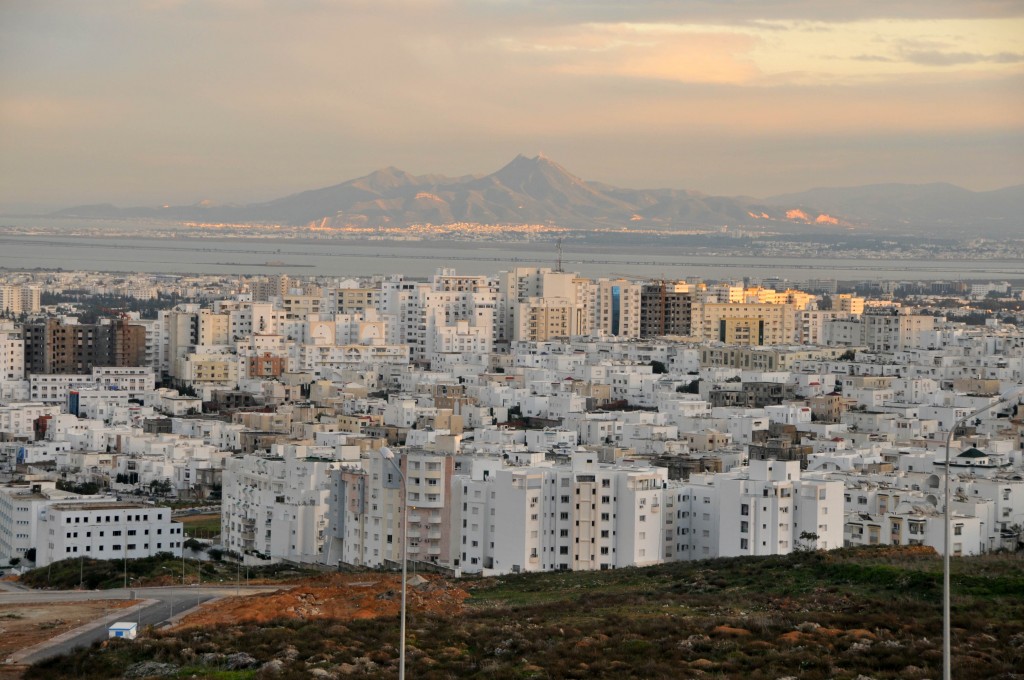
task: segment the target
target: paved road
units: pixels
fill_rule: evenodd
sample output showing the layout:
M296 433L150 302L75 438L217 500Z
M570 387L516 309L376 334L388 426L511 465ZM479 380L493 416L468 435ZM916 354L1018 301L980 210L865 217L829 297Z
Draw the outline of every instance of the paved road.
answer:
M95 591L46 591L34 590L15 592L0 592L0 605L10 605L36 603L123 599L137 598L139 604L133 607L120 609L91 623L57 637L47 642L14 654L9 659L18 663L32 663L69 652L77 647L88 646L95 642L106 638L108 625L115 621L138 621L140 632L148 626L157 627L177 618L205 602L221 597L278 590L287 585L277 586L243 586L239 588L223 586L207 587L183 587L141 588L132 590L118 589Z

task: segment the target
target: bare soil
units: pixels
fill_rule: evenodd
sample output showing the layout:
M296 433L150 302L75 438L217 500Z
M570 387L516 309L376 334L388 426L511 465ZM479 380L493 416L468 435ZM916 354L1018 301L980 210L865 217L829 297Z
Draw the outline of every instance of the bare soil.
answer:
M10 605L0 605L0 662L13 653L50 639L75 628L88 624L115 610L135 604L127 600L100 600L85 602L45 603Z
M401 577L396 574L361 573L357 574L330 574L301 580L293 587L255 595L226 598L205 606L180 621L176 629L204 626L231 625L246 622L262 623L280 618L305 620L312 619L334 619L345 620L397 616L400 611L400 597ZM468 593L448 580L432 575L411 578L407 593L409 611L451 615L460 612Z

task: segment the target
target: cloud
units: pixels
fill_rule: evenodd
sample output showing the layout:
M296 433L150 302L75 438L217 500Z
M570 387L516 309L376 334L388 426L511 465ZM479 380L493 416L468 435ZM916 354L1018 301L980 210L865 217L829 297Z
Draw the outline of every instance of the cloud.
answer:
M982 0L969 5L948 0L865 0L855 3L675 1L461 0L141 0L137 4L111 0L7 0L0 7L0 199L147 202L124 194L144 190L161 201L188 203L199 197L244 201L341 181L392 163L412 172L463 173L489 171L517 153L544 150L582 176L619 184L756 192L768 184L779 190L825 181L840 183L896 168L887 178L910 180L922 167L930 179L991 178L1020 162L1020 137L1024 96L1020 15L1024 4ZM992 135L983 152L954 141ZM977 159L970 174L960 169L965 150ZM906 148L913 136L925 135L933 146ZM929 163L914 161L927 150Z
M890 63L898 61L897 59L881 55L869 54L858 54L850 57L850 59L869 62Z
M952 66L964 64L992 63L997 64L1015 64L1024 62L1024 53L1001 52L994 54L963 52L917 51L903 52L903 59L908 62L931 66Z

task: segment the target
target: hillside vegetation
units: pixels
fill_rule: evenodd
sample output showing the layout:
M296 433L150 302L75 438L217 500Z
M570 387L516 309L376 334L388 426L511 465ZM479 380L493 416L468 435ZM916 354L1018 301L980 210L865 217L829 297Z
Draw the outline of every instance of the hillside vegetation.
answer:
M928 548L878 548L669 564L645 569L528 575L457 581L472 594L463 606L441 613L410 610L408 674L414 678L851 678L935 678L941 675L941 560ZM160 671L167 677L225 678L394 677L397 665L398 621L393 608L376 618L319 619L282 610L277 620L153 633L138 641L85 650L32 667L26 678L106 678ZM1018 555L991 555L956 560L953 580L954 678L1024 678L1024 563ZM436 579L417 588L438 589Z
M32 588L61 590L82 588L86 590L99 590L121 588L126 584L130 587L145 587L203 584L218 582L234 583L237 578L251 581L272 579L277 580L291 579L312 573L286 564L239 568L235 562L187 560L183 565L182 559L164 551L150 557L126 560L67 559L28 571L18 581Z

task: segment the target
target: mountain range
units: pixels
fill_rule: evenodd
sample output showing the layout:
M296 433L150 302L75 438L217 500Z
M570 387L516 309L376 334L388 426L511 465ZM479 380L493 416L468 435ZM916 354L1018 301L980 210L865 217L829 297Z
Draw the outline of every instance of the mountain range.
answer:
M531 158L521 155L494 173L453 178L435 175L414 176L392 166L340 184L246 205L217 205L206 202L184 206L120 208L107 204L75 207L59 211L51 216L111 219L155 219L225 223L268 223L298 225L325 223L335 226L404 226L429 223L538 224L581 229L644 229L677 230L728 227L797 233L885 232L900 235L1018 237L1024 233L1024 185L986 192L974 192L948 184L886 184L839 188L822 188L765 198L714 196L694 191L670 189L632 190L584 180L542 155Z

